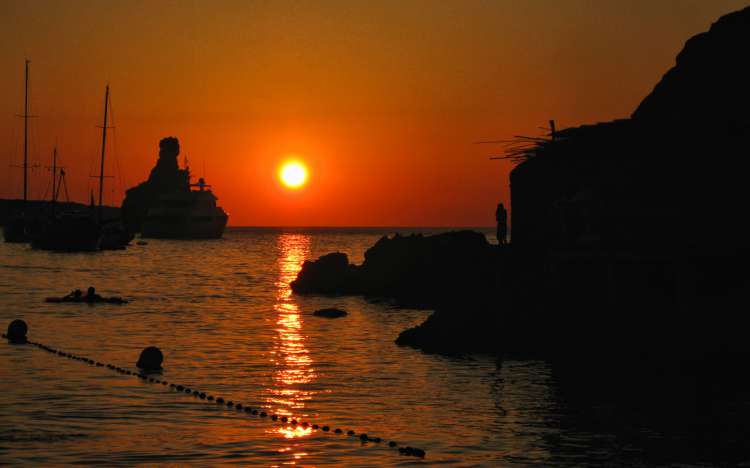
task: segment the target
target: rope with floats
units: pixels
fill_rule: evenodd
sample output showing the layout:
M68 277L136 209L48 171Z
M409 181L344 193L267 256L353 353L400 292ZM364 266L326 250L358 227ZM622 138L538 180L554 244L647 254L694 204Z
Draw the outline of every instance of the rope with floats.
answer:
M386 442L379 437L373 437L365 433L358 434L354 431L322 425L274 413L269 413L260 408L256 408L209 394L190 387L154 377L151 373L145 371L135 372L122 367L92 359L88 357L76 355L38 342L28 340L26 336L28 328L24 320L15 320L9 325L7 334L2 334L3 338L14 344L29 344L54 355L81 362L96 367L102 367L122 375L133 376L145 382L161 385L177 392L186 394L207 402L212 402L218 405L264 419L283 425L290 425L294 428L301 427L305 429L309 428L338 435L345 434L350 437L357 437L363 444L369 442L380 444ZM161 351L154 347L148 347L142 352L138 362L139 366L143 363L152 368L159 369L162 361ZM427 455L423 449L407 446L403 446L392 440L385 443L390 449L397 449L401 455L423 458Z

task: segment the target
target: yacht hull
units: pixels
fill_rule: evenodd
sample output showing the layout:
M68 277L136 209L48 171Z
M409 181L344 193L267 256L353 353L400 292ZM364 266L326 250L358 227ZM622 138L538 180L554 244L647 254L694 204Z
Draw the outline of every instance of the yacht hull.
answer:
M216 239L221 238L225 229L228 218L227 216L218 216L209 218L174 217L162 220L146 218L142 230L141 237L146 238L181 239Z
M14 217L7 222L3 227L3 233L4 241L10 243L21 243L28 242L28 238L26 232L26 225L24 217Z
M32 248L44 250L63 252L87 252L100 250L102 239L102 230L93 219L85 218L66 218L53 220L37 227L37 232L32 234L31 243Z

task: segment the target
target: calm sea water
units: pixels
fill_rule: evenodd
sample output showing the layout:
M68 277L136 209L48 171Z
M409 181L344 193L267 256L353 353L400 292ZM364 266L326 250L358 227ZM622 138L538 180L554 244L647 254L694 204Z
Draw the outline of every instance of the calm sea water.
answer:
M28 246L0 243L0 323L4 329L13 318L23 318L30 325L30 338L57 348L135 370L134 364L142 347L157 344L165 354L165 380L268 411L423 448L428 454L425 460L402 456L384 444L364 443L352 437L284 425L223 408L139 379L48 354L34 347L0 344L0 463L51 464L100 464L370 466L437 464L452 466L610 465L624 459L628 465L642 464L648 450L623 443L600 425L584 425L560 389L547 363L532 361L504 361L482 356L447 358L396 346L393 341L401 330L424 321L428 311L406 310L351 297L301 297L292 294L288 285L304 261L332 251L346 251L353 262L362 262L364 252L387 230L302 230L232 229L219 241L154 241L122 251L93 254L59 254L29 250ZM101 294L122 296L132 301L126 305L46 304L44 298L95 285ZM311 316L315 309L334 306L348 310L349 317L333 320ZM657 425L645 432L659 440Z

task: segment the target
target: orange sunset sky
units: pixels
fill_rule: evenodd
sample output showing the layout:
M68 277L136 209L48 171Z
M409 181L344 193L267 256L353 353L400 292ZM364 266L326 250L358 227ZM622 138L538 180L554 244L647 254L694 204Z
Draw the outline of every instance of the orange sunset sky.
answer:
M113 1L1 0L0 5L0 164L0 198L20 198L21 170L7 167L22 160L22 122L24 58L31 59L31 110L38 117L31 122L31 161L40 165L31 175L32 198L42 197L49 182L48 166L54 144L67 171L70 196L77 201L87 201L99 152L104 86L111 83L115 131L108 149L107 173L118 176L109 180L104 202L119 205L125 189L145 179L156 160L159 138L176 135L196 177L204 174L230 216L230 225L281 226L481 226L493 224L495 203L508 200L508 162L487 160L500 148L471 144L475 140L508 138L516 134L536 135L551 117L562 127L628 116L673 62L687 37L707 29L719 16L747 5L747 0L666 0L324 1ZM278 184L278 166L292 154L306 163L311 175L304 189L290 190Z

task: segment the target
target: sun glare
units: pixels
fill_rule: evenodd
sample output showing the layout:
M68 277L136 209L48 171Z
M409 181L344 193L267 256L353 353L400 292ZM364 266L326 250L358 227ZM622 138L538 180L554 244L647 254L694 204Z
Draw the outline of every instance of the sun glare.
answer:
M285 163L281 168L279 172L279 177L284 186L294 189L302 187L305 183L307 179L307 170L305 166L299 162L294 161Z

